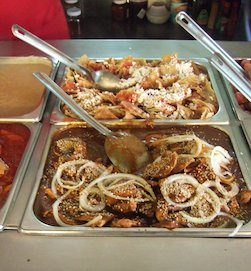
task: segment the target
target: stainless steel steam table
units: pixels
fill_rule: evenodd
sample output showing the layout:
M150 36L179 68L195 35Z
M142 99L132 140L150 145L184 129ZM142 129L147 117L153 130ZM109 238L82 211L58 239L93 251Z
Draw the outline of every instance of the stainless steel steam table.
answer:
M251 265L251 238L205 238L149 237L89 237L41 236L23 234L17 230L23 215L32 188L35 171L40 160L35 148L22 185L15 203L8 217L6 228L0 235L0 270L4 271L15 270L24 271L35 270L115 270L200 270L229 270L249 270ZM73 57L79 57L84 53L93 58L119 57L128 55L157 58L171 52L177 52L180 57L192 58L209 56L208 52L197 41L153 40L69 40L65 41L50 41L53 45ZM0 56L16 56L43 55L38 51L20 41L13 42L0 42ZM220 45L234 57L251 57L251 42L221 42ZM52 107L52 98L48 103L42 122L46 125L46 120ZM44 143L46 135L39 138L37 145Z

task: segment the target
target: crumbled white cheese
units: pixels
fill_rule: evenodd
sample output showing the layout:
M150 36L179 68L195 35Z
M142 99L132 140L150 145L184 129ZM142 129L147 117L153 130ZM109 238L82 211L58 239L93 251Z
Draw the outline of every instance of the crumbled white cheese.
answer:
M164 104L172 104L183 101L187 97L191 96L192 90L189 88L185 86L178 83L174 83L172 86L167 89L163 88L159 89L149 89L145 90L141 88L142 89L137 89L136 92L138 95L138 103L143 105L148 108L156 107L156 108L160 109L163 105Z
M176 64L176 68L179 75L179 78L182 79L187 77L188 75L193 74L193 68L191 64L191 62L186 62L182 61L182 62Z
M143 81L143 79L150 75L153 71L157 71L158 73L158 68L150 67L146 66L140 67L131 66L129 69L130 78L126 79L121 79L120 86L127 88Z
M76 94L75 94L74 98L82 108L88 111L91 111L95 109L95 107L102 104L103 100L99 93L94 89L92 89L84 88Z

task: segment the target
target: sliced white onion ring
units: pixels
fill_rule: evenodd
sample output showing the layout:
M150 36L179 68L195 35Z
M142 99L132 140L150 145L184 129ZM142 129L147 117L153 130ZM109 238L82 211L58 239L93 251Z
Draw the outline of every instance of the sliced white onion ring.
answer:
M211 166L213 170L216 175L222 178L227 178L232 176L232 173L229 171L228 166L230 163L232 159L227 150L220 146L215 146L212 151L211 154L210 160Z
M197 217L192 216L184 210L179 212L188 222L198 224L202 224L210 222L217 216L221 209L222 203L220 199L215 192L211 190L208 186L210 186L214 183L208 183L205 185L199 183L193 176L185 174L177 174L169 176L165 179L161 185L160 189L163 196L166 201L170 204L177 207L184 208L191 207L197 203L203 193L207 193L211 198L206 200L212 205L213 209L212 214L206 217L205 216ZM183 203L177 203L170 199L169 194L168 187L172 182L176 182L180 184L184 184L185 183L190 184L196 188L196 195L187 201Z
M229 214L222 212L220 212L219 215L228 217L229 218L236 223L236 227L233 232L229 234L229 237L234 237L238 232L243 225L244 223L244 221L236 218Z
M226 199L223 195L223 198L218 198L220 199L222 208L224 208L224 210L229 211L229 208L227 204L229 201L229 199ZM217 190L216 183L215 181L211 181L209 180L205 182L201 185L208 187L208 188L211 187L215 187ZM219 189L218 191L220 192Z
M111 174L106 176L101 180L98 181L98 185L105 195L121 200L132 200L136 202L155 201L156 197L150 185L142 178L138 176L132 174L118 173L114 173L116 174ZM118 196L113 194L110 190L129 185L129 184L133 184L137 186L140 186L143 190L147 192L148 193L143 193L145 196L145 198L136 198L124 197ZM115 185L114 180L117 182L124 180L122 184L122 186L120 183Z
M97 211L98 207L99 206L92 207L88 202L88 196L92 189L95 187L103 194L119 200L132 200L136 202L155 201L156 197L150 185L142 178L138 176L132 174L118 173L113 173L115 174L104 175L106 176L101 176L93 181L84 189L80 192L80 206L84 209L86 209L92 211ZM112 185L113 189L119 185L121 184L116 184L121 180L125 180L124 185L128 184L128 181L143 188L145 192L143 193L145 197L146 198L137 198L123 197L115 195L110 191L109 190L109 185ZM100 207L104 208L101 204Z
M71 192L70 190L67 192L62 196L55 201L52 205L53 215L58 225L63 226L71 226L73 225L69 225L65 223L61 220L59 216L59 212L58 208L60 204Z
M233 182L228 184L231 188L232 189L228 191L221 183L219 178L216 177L215 183L216 185L217 190L222 194L227 201L228 201L239 193L239 187L236 182Z
M82 225L82 226L87 227L91 226L95 224L101 220L102 220L102 215L97 215L97 216L93 218L93 219Z
M58 225L66 227L72 226L71 227L74 225L64 223L60 218L59 213L59 206L62 202L62 201L73 191L69 190L62 196L55 201L52 205L53 215ZM89 221L85 223L80 225L75 225L78 226L87 227L92 226L92 225L97 223L98 221L102 219L102 215L99 214Z
M97 187L93 187L93 186L88 189L85 189L81 191L79 198L79 205L80 209L94 212L98 212L102 211L105 207L105 197L101 190ZM98 195L100 199L100 202L97 204L91 204L89 199L88 198L91 194Z
M88 161L88 162L81 166L78 170L76 176L76 178L80 180L81 179L80 175L81 177L81 172L85 169L89 167L92 168L96 169L100 174L104 172L105 170L106 172L106 167L104 165L100 164L98 164L92 161Z
M201 185L199 185L198 189L200 194L203 193L207 193L209 194L211 198L210 203L211 203L214 210L212 214L206 217L205 216L201 217L196 217L192 216L186 212L184 211L180 211L180 213L188 222L196 224L201 224L208 223L214 220L216 216L218 216L219 213L222 205L220 200L216 193L214 192L209 188L205 186Z
M168 203L174 206L182 208L186 208L194 205L198 199L197 194L197 189L199 185L199 183L193 176L186 174L177 174L167 177L161 184L161 185L160 189L163 196L167 203ZM179 203L175 202L169 197L168 187L172 182L176 182L180 184L190 184L194 187L196 188L196 195L187 201L183 203Z
M58 197L57 188L57 184L61 187L65 189L72 190L76 189L83 185L83 183L87 180L83 177L85 176L79 177L81 176L81 172L88 167L96 169L102 174L106 169L106 167L102 165L86 159L79 159L81 160L76 160L68 161L62 164L58 167L56 172L52 179L51 188L53 193L55 197ZM64 180L62 177L63 172L68 168L71 168L76 171L76 178L73 180ZM76 170L76 166L80 166L79 165L81 166L77 169Z
M54 196L58 197L57 192L56 184L58 183L62 188L71 189L75 189L82 185L82 182L83 184L84 180L78 180L80 179L73 181L65 180L61 177L63 173L64 170L68 168L77 166L78 165L82 165L86 164L89 160L83 159L79 159L81 160L76 160L68 161L60 165L59 166L53 178L51 185L52 191L54 195Z

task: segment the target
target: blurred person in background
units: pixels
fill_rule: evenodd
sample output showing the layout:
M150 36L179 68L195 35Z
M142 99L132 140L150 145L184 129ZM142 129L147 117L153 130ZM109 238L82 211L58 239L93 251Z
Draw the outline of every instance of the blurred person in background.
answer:
M12 34L11 28L13 24L17 24L44 40L59 39L69 39L70 37L68 26L61 0L0 0L0 40L14 40L18 39Z

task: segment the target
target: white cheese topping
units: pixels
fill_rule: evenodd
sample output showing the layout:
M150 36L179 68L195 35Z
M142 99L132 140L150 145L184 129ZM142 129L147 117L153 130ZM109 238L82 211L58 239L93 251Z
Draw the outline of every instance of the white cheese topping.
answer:
M139 104L143 104L144 106L149 108L156 107L159 109L164 104L172 104L183 101L186 98L190 96L192 92L190 88L187 87L176 82L172 86L167 89L163 88L159 89L149 89L145 90L141 88L137 90L136 91L138 95L138 100L137 100Z
M129 69L130 78L126 79L121 79L120 85L125 88L127 88L143 81L144 78L148 76L154 71L158 71L158 68L148 67L149 66L137 67L131 66Z
M181 63L177 63L176 66L177 71L179 75L179 78L182 79L186 77L191 74L193 74L193 68L191 64L191 62L186 62L182 61Z
M92 111L97 106L101 104L103 100L99 93L94 89L92 89L84 88L75 95L74 98L82 108L88 111Z

